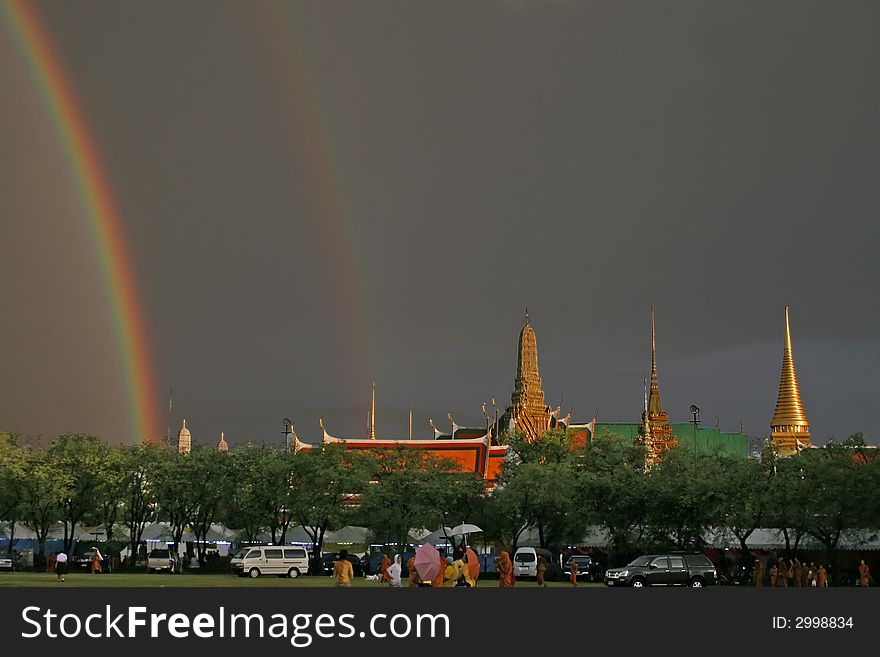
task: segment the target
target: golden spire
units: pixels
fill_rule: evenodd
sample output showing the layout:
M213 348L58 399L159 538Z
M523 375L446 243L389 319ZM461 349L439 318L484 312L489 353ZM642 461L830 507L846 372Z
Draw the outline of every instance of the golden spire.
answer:
M785 340L778 398L770 428L775 432L790 432L805 433L809 439L809 423L806 417L800 395L792 352L788 309L786 305L785 310Z
M371 408L370 419L370 440L376 440L375 423L375 384L373 381L372 388Z
M652 304L651 309L651 357L652 363L650 393L648 405L648 409L651 414L659 414L663 411L660 397L657 370L656 357L654 308Z
M413 410L412 403L410 403L409 408L409 440L412 440L412 412Z

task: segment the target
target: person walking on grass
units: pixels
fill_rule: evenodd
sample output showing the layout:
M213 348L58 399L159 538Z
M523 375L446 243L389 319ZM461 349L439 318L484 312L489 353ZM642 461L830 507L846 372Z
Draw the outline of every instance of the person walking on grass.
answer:
M827 587L828 583L827 572L823 565L821 563L818 567L816 578L816 586L822 588Z
M93 574L102 572L102 565L103 557L96 545L91 564L91 573Z
M871 578L870 570L868 566L862 559L859 566L859 579L861 587L866 588L870 586Z
M56 559L55 568L57 577L57 581L65 582L65 574L67 573L68 557L66 553L61 551L57 554Z
M353 576L353 568L350 561L348 561L348 553L346 549L342 549L339 554L339 558L334 564L333 573L334 587L350 587Z
M753 586L758 587L764 587L764 573L762 563L759 559L756 559L753 571Z
M392 566L392 562L389 558L387 553L383 555L380 567L381 580L381 584L390 584L391 579L388 573L388 569Z
M578 565L576 561L571 561L570 568L571 569L570 580L573 587L577 588L577 578L579 571Z
M545 573L547 568L547 563L544 557L539 555L538 557L536 569L536 575L537 585L540 587L546 587L545 577Z
M400 554L396 554L394 560L386 570L389 580L389 587L401 588L402 558Z

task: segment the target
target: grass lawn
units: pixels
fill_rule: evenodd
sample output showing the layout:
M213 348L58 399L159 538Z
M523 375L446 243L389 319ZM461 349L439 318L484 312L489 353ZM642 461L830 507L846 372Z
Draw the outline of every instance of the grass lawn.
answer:
M308 576L292 579L274 576L264 576L257 579L245 578L223 574L185 574L179 575L135 573L92 574L88 573L72 573L65 575L65 582L57 582L55 574L45 573L9 573L1 572L0 577L0 587L185 587L286 587L291 588L332 587L331 577L320 577ZM362 578L356 578L351 586L361 588L380 588L380 583ZM478 582L478 588L497 588L497 579L487 579ZM532 581L517 580L517 588L536 588L536 583ZM563 587L570 588L570 583L566 582L548 582L548 587ZM579 588L603 586L602 584L579 583Z

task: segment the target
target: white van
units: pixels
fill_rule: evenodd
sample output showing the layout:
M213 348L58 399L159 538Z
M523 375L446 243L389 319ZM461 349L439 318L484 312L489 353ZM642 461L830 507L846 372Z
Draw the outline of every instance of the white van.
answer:
M309 560L307 551L301 547L261 546L244 548L230 562L234 572L240 576L247 575L254 578L264 575L278 575L293 578L303 574L307 574L309 570Z
M543 556L548 565L548 569L553 567L554 561L551 553L547 550L541 548L529 547L519 547L516 551L513 559L514 565L514 575L517 577L537 577L537 556Z

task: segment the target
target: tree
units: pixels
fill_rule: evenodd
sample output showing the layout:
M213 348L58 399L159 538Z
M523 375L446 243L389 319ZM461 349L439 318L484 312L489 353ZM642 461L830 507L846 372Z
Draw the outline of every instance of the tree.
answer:
M155 496L157 507L157 517L170 525L173 544L172 554L176 556L185 530L193 514L197 501L193 493L193 481L198 477L197 468L201 465L197 459L192 459L189 454L181 454L176 451L163 453L157 464ZM181 563L175 558L175 570L179 572Z
M74 529L95 506L97 502L96 494L98 490L105 454L110 449L96 437L79 434L63 434L50 446L48 457L62 472L68 487L64 494L61 509L61 516L64 534L64 552L71 553L74 537Z
M634 551L642 547L647 517L648 498L647 479L644 472L645 464L645 447L604 428L597 437L587 445L582 468L579 472L576 495L579 507L574 511L582 516L584 524L599 524L605 529L611 542L613 563L627 562Z
M325 534L328 528L343 526L355 513L357 502L366 489L375 468L375 459L367 455L346 451L344 445L323 445L318 449L300 452L294 455L296 471L299 478L299 491L292 501L293 514L314 543L313 572L320 572L321 551Z
M38 554L35 558L35 567L41 568L44 562L46 540L53 525L61 519L61 508L67 492L71 484L68 473L61 470L51 457L50 453L42 449L26 449L24 453L24 464L26 475L22 481L22 504L23 516L27 525L35 532L38 545Z
M455 462L405 448L375 450L377 473L373 484L366 488L358 515L364 524L371 529L375 538L386 543L393 543L405 548L411 528L435 528L440 525L451 524L450 517L460 522L464 520L475 500L479 498L484 486L483 481L472 474L458 471Z
M240 532L240 536L245 541L252 543L256 541L259 533L269 526L273 513L266 513L267 483L264 474L267 462L275 458L272 450L251 444L246 444L229 453L230 459L230 484L228 494L221 504L221 513L223 520L227 526Z
M164 455L160 447L153 444L142 444L123 449L123 460L124 476L122 480L123 501L123 522L129 531L131 567L135 565L145 526L156 517L157 483L160 464Z
M220 452L215 449L200 447L185 456L191 461L189 471L191 477L189 491L193 504L190 516L190 523L198 545L197 553L200 566L204 568L205 560L207 535L215 521L228 490L229 459L228 453Z
M22 517L23 511L24 491L23 482L27 474L23 450L18 444L19 433L0 432L0 520L8 520L10 532L8 544L8 555L12 555L15 538L15 524Z
M126 494L126 454L118 448L109 448L104 451L95 492L95 503L87 517L103 527L107 543L108 555L118 554L113 541L115 526L118 524Z

